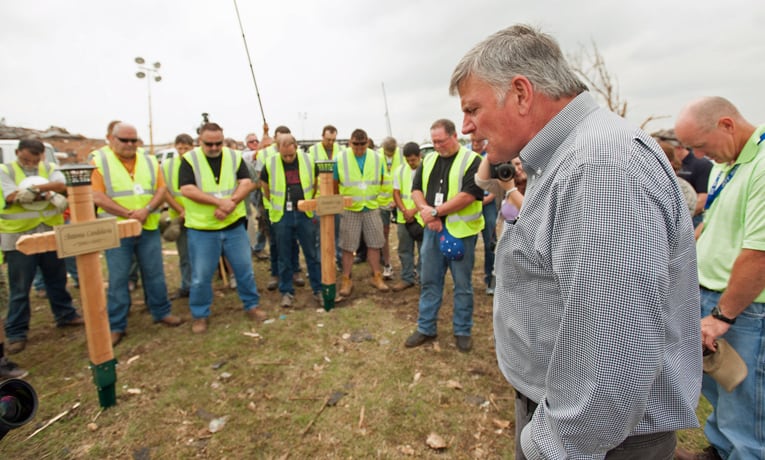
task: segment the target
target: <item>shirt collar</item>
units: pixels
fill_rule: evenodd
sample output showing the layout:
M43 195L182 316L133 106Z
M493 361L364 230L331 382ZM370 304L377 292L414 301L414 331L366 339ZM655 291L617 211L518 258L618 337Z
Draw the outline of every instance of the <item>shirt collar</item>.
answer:
M582 92L570 102L543 127L520 152L520 156L525 168L528 165L527 173L539 175L546 167L556 150L583 119L588 115L600 107L589 92Z
M765 125L762 125L755 130L747 142L736 160L736 164L752 162L759 152L765 150L765 141L760 142L761 137L765 131Z

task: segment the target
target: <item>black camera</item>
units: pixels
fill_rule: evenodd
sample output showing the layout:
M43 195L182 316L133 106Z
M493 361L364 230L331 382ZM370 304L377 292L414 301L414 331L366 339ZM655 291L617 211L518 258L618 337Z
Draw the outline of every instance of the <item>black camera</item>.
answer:
M501 180L499 181L507 182L515 178L515 166L510 162L504 162L506 163L492 164L490 166L490 177L493 178Z
M36 413L38 405L38 399L35 391L32 386L23 380L15 379L11 379L4 382L0 383L0 440L12 429L18 428L31 420Z

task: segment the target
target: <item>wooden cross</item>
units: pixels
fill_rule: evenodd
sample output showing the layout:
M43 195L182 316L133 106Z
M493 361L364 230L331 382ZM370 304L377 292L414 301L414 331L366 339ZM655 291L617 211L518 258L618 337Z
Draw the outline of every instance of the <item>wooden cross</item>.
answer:
M96 219L91 184L91 172L96 167L87 165L73 165L60 168L66 178L71 224L56 226L53 231L22 236L15 246L21 252L28 255L56 250L60 258L75 255L80 283L80 295L85 325L87 342L94 382L97 387L100 405L105 408L116 404L116 361L111 342L110 329L99 254L101 250L120 246L120 239L140 235L142 226L139 221L132 219L117 222L116 218L104 219Z
M320 216L320 234L322 290L324 309L328 311L334 308L336 297L335 239L335 224L334 215L342 213L344 207L352 205L352 197L344 197L334 194L334 185L333 174L335 162L331 160L320 160L315 162L319 171L319 197L315 199L298 201L298 209L303 212L314 211Z

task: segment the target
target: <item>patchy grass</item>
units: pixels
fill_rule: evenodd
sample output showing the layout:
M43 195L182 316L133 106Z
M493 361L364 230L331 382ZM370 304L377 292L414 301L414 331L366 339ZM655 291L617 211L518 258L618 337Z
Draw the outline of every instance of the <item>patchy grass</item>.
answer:
M83 330L55 329L45 300L33 299L33 318L27 350L11 358L30 371L28 380L38 392L41 405L33 422L10 432L0 443L0 458L26 459L133 458L141 459L226 458L513 458L512 390L497 369L492 331L491 298L483 294L482 256L474 269L475 306L474 349L469 355L457 352L451 333L451 282L447 283L437 342L414 349L404 349L403 342L416 325L418 289L382 295L367 285L368 266L354 266L354 294L331 312L324 312L312 302L309 287L297 288L296 309L279 309L279 293L266 291L268 262L253 262L264 308L273 322L257 325L246 320L236 293L215 280L216 295L208 334L192 335L189 322L174 330L152 323L139 290L134 292L127 337L114 349L118 360L118 405L102 412L92 380ZM169 291L177 288L177 259L171 245L166 245L165 264ZM680 433L680 445L699 450L707 444L700 429ZM449 445L442 452L431 449L424 440L434 431ZM188 303L185 299L174 302L173 311L189 320ZM45 422L68 409L68 414L28 440ZM226 416L223 428L212 434L209 429L211 421ZM699 407L700 419L710 412L705 400ZM323 407L331 395L338 399L335 405ZM391 232L393 249L395 255L395 232Z

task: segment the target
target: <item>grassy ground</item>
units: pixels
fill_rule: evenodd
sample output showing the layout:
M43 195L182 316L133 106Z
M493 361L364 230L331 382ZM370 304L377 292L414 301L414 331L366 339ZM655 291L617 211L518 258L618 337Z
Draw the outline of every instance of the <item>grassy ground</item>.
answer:
M174 330L153 324L142 301L142 290L134 292L127 337L116 347L118 383L117 406L101 411L89 369L84 330L55 329L46 301L34 298L32 323L27 350L11 357L31 372L27 379L36 389L41 403L34 421L9 433L0 443L0 458L27 459L111 458L160 459L203 458L513 458L513 401L511 389L497 369L491 321L491 297L484 295L482 256L474 269L475 306L474 349L469 355L457 352L451 331L451 282L447 286L439 322L439 338L434 344L406 350L402 343L416 325L418 289L383 295L366 285L367 265L354 266L355 287L352 296L329 313L313 304L308 287L298 288L296 309L279 309L279 294L266 290L268 263L254 262L263 306L273 321L261 325L247 321L235 292L215 281L216 294L209 330L206 335L192 335L189 322ZM177 288L177 255L167 243L164 258L169 290ZM680 445L697 450L707 445L699 429L679 433ZM173 302L173 312L189 319L188 302L184 299ZM429 447L425 441L434 432L447 444L441 451ZM65 411L69 411L57 421L30 438L44 423ZM699 410L701 418L710 410L704 401ZM218 432L209 428L225 420Z

